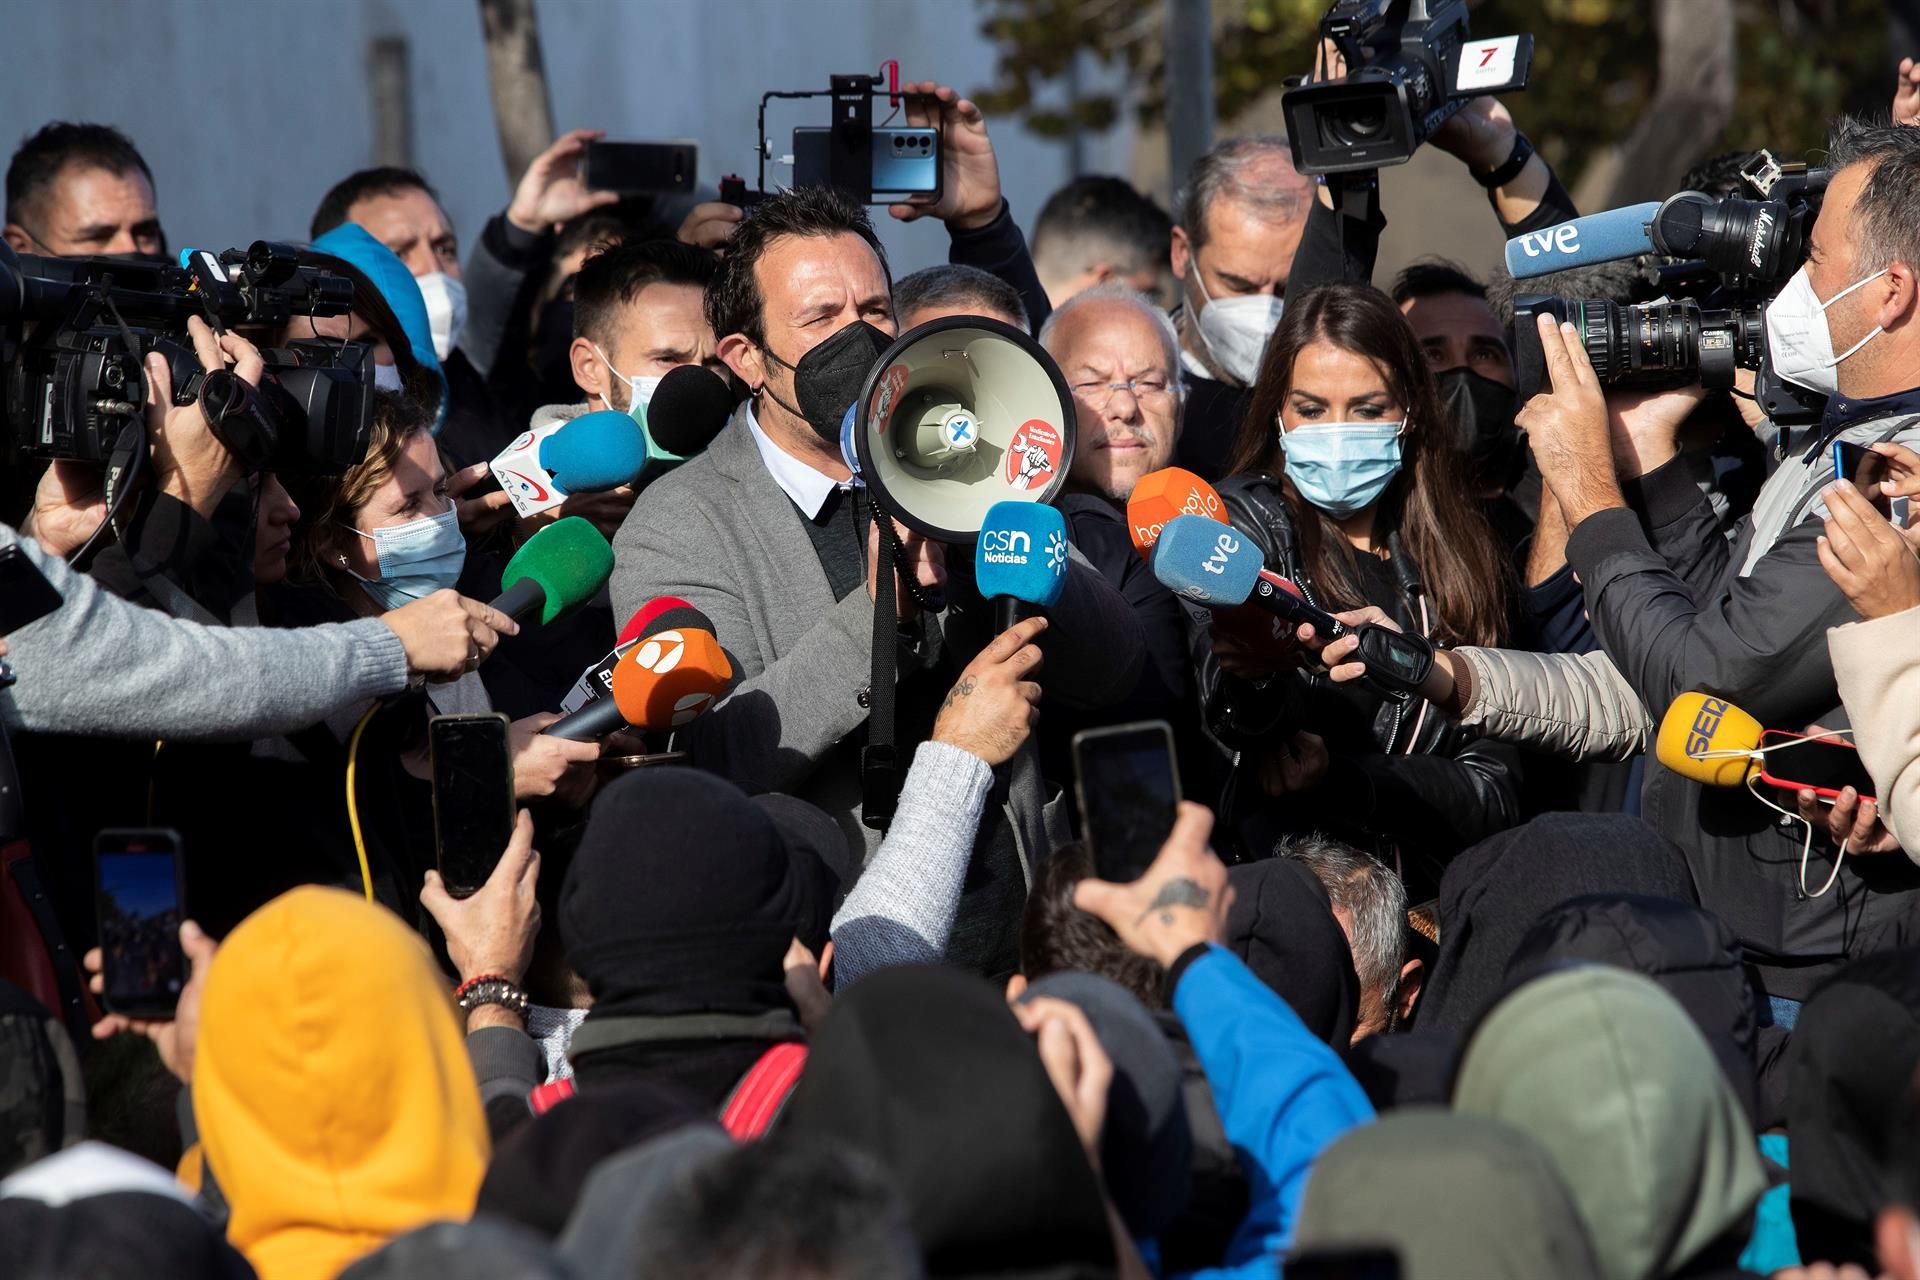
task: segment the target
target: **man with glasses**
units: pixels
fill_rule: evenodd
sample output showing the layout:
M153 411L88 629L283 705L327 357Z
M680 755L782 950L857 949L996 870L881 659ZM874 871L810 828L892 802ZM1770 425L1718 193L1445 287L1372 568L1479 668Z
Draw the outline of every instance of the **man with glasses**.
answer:
M1096 495L1123 509L1140 478L1169 465L1180 430L1182 401L1178 339L1171 321L1163 310L1124 284L1110 281L1075 295L1050 315L1039 339L1060 368L1072 391L1077 416L1078 438L1070 475L1074 491Z

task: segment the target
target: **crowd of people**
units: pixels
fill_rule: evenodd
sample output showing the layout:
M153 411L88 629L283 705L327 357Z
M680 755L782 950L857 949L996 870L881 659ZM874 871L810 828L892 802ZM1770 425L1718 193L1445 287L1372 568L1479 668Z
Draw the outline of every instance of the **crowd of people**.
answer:
M273 470L236 458L163 355L146 362L148 477L111 521L103 468L10 441L0 539L60 593L60 607L3 636L0 805L0 1276L892 1277L897 1276L1920 1277L1920 534L1893 517L1920 489L1920 81L1905 62L1887 121L1835 120L1805 262L1765 311L1774 372L1827 402L1812 424L1768 422L1744 370L1734 390L1607 386L1573 326L1533 320L1548 381L1522 399L1512 305L1518 291L1644 302L1654 259L1518 284L1434 259L1374 281L1384 215L1299 172L1284 138L1230 137L1193 164L1169 213L1119 177L1078 177L1017 225L980 108L940 83L904 84L914 119L941 127L940 196L880 216L945 224L950 260L897 277L866 207L831 187L800 187L751 202L614 196L584 182L585 128L557 138L483 228L454 226L426 174L382 167L340 177L304 228L260 228L352 284L352 313L186 333L204 372L260 383L266 352L312 337L368 344L374 384L365 453L337 475ZM1031 336L1070 392L1077 434L1059 507L1070 541L1057 600L1006 629L976 582L974 552L898 519L848 463L842 423L883 351L912 327L983 316ZM1357 640L1200 609L1155 576L1128 504L1169 470L1319 609L1426 639L1436 660L1414 694L1374 681ZM3 239L18 256L165 255L164 181L115 127L57 121L26 135L7 167ZM646 428L663 381L691 366L730 410L702 451L523 516L488 464L524 433L612 411ZM670 730L580 740L550 730L579 683L661 602L725 651L722 696ZM101 953L93 842L113 828L165 829L179 843L183 987L169 1017L114 1007L125 956ZM1074 797L1077 733L1164 720L1184 799L1144 875L1103 880ZM1709 785L1656 747L1670 705L1694 693L1776 730L1849 742L1872 786ZM432 724L480 712L506 718L515 827L477 888L442 866ZM1575 218L1568 192L1496 98L1476 98L1430 139L1469 170L1509 238ZM557 616L494 608L522 548L571 519L612 546L605 585ZM1871 484L1836 474L1836 442L1881 459ZM1726 156L1685 185L1724 195Z

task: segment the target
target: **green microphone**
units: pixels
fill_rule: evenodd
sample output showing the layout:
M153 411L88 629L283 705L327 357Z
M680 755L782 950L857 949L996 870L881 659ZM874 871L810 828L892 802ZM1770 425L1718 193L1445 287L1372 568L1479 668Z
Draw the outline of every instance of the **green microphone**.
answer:
M491 605L519 622L528 621L538 610L537 625L547 625L564 613L591 599L609 581L615 560L610 545L590 521L577 517L564 517L536 533L514 554L502 574L502 592Z

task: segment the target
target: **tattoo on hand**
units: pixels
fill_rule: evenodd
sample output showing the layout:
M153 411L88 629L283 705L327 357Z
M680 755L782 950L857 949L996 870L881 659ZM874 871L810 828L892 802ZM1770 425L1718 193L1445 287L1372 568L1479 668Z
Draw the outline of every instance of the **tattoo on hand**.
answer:
M1136 925L1143 923L1156 911L1160 912L1162 926L1171 926L1174 921L1173 908L1182 907L1204 910L1210 903L1210 892L1193 881L1185 877L1172 880L1165 884L1137 921Z
M974 676L964 674L942 702L942 709L952 705L958 699L968 697L975 691L976 683Z

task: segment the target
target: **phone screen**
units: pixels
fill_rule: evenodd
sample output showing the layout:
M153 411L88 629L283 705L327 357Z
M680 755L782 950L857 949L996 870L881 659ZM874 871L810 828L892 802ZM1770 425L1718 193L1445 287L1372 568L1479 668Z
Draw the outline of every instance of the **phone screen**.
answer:
M588 144L586 152L586 183L590 189L632 194L675 194L691 192L694 188L697 165L697 144L690 142L618 142L596 141Z
M1876 491L1875 486L1885 479L1889 465L1889 459L1862 445L1838 441L1833 445L1836 478L1849 479L1882 516L1902 527L1907 525L1907 500L1893 498Z
M1292 1280L1398 1280L1403 1272L1398 1255L1389 1249L1355 1249L1345 1250L1311 1251L1286 1262L1285 1273Z
M435 716L429 723L438 868L449 893L457 897L470 895L486 883L512 836L515 820L511 755L507 717L497 714Z
M1816 791L1834 794L1851 785L1861 797L1872 798L1875 788L1857 749L1846 742L1802 738L1798 735L1770 731L1763 734L1760 746L1765 750L1761 767L1763 780L1783 788L1810 788Z
M1116 883L1137 880L1158 855L1172 829L1180 796L1171 731L1166 721L1155 721L1081 732L1073 741L1082 828L1098 878Z
M0 636L19 630L59 608L64 599L15 542L0 549Z
M102 957L103 1001L112 1012L145 1017L171 1017L188 975L187 961L179 942L179 930L184 917L179 866L179 836L170 830L105 830L96 838L95 855L98 934Z

